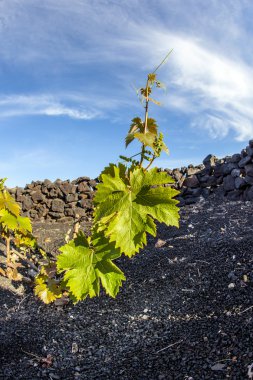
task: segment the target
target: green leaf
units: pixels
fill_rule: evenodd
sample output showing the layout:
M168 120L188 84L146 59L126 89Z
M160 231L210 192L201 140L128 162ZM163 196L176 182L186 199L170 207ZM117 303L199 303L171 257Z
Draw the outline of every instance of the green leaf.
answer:
M154 147L154 145L156 137L157 136L152 133L149 132L145 133L135 133L134 136L136 138L143 144L152 148Z
M18 216L17 218L18 226L18 230L24 234L26 234L28 232L32 233L32 225L30 219L27 217Z
M102 172L101 171L100 177L102 180L102 175L105 174L112 176L114 176L115 172L115 165L111 163L110 162L109 166L105 167ZM124 164L120 163L119 163L117 167L117 171L119 171L121 177L124 178L128 169L127 168Z
M146 232L150 234L155 237L157 233L156 225L153 219L148 214L147 219Z
M96 193L95 199L95 203L97 202L101 202L106 199L106 197L113 193L113 192L122 191L125 189L126 183L125 184L126 178L126 174L127 168L124 164L120 164L117 166L111 164L110 167L105 169L101 175L101 179L105 185L101 187L99 183L97 187L100 187L100 191Z
M102 260L113 260L119 258L121 255L119 248L115 248L115 244L110 242L109 242L108 238L106 238L102 232L95 231L92 236L92 243L96 253L94 257L94 262L98 262Z
M157 135L158 131L158 127L156 123L156 120L152 118L148 118L147 121L147 129L149 132L154 134Z
M0 222L4 227L5 228L13 231L17 231L25 235L32 232L32 227L30 219L26 217L18 216L14 215L6 209L2 209L1 211L0 209Z
M16 216L18 216L20 212L20 207L15 201L8 191L4 190L2 191L0 191L0 210L5 208L7 210Z
M30 233L26 234L25 235L21 233L21 234L17 232L15 235L14 241L16 246L21 247L25 247L36 248L37 244L36 239Z
M96 295L95 291L92 284L96 279L96 275L94 270L93 261L93 252L88 248L84 246L80 245L75 245L75 241L71 241L71 242L63 246L59 249L62 253L57 257L57 268L59 273L65 272L64 278L70 290L78 300L84 299L89 295L92 297Z
M126 144L126 147L137 137L135 136L137 133L144 134L145 128L144 123L139 117L135 117L137 118L132 119L132 123L131 125L128 133L125 140ZM158 128L155 119L151 118L148 118L147 123L147 131L152 134L156 136L158 131Z
M169 154L169 151L166 145L159 136L159 139L157 136L150 132L144 133L138 133L140 132L134 134L135 139L136 138L143 144L150 147L156 151L157 144L160 148L160 149L164 151L168 154Z
M144 207L145 212L151 216L159 222L178 227L179 226L178 219L178 208L174 207L178 202L172 198L177 195L178 191L169 187L159 187L155 188L152 188L148 190L144 190L139 192L136 202L140 208L141 213Z
M126 137L125 140L126 148L134 139L134 133L138 131L144 131L144 126L142 121L141 118L137 117L136 117L132 119L132 124L131 122L130 128Z
M106 291L107 294L114 298L115 298L117 294L119 291L119 289L122 285L122 281L124 281L125 277L122 271L110 260L102 260L97 263L97 264L95 268L96 273Z
M4 179L0 179L0 191L4 190L4 184L7 179L8 178L2 178Z
M137 168L130 172L129 179L121 178L119 170L115 167L113 176L105 174L102 177L103 183L98 184L97 191L94 201L97 205L94 215L99 230L104 232L105 236L109 238L111 242L115 242L115 247L120 249L120 252L125 254L130 257L140 250L146 243L146 232L155 235L156 231L154 220L162 222L168 225L178 226L178 221L179 217L177 205L178 201L173 198L180 192L169 187L161 187L163 185L174 182L165 172L158 172L157 168L146 171L141 168ZM103 195L106 194L106 199Z
M75 301L84 300L87 296L93 297L98 296L100 292L100 281L105 289L106 293L113 297L115 297L125 277L123 272L110 260L120 256L120 250L115 248L115 244L109 242L109 241L103 234L96 231L93 235L91 241L91 246L87 246L88 240L83 236L79 236L59 249L62 253L57 257L57 268L59 273L64 272L64 281Z
M18 224L17 217L11 213L6 209L2 209L1 211L0 209L0 225L1 223L5 230L6 229L14 230L18 228Z

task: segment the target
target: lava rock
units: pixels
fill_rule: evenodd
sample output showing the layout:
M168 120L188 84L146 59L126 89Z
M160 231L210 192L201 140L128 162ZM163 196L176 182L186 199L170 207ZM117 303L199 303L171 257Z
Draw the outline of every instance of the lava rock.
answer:
M229 176L224 177L224 180L223 185L224 189L226 192L234 190L235 186L235 180L231 175L227 175Z
M194 188L194 187L198 187L199 185L199 181L196 175L193 175L189 177L184 180L183 185L184 186Z
M206 166L214 166L217 159L217 157L211 154L210 154L204 158L203 163Z
M249 164L245 165L244 170L245 168L246 175L251 176L253 177L253 164Z
M241 159L238 164L239 168L241 168L245 166L246 165L252 161L250 160L252 160L250 156L247 155Z
M62 213L64 212L64 208L65 204L62 200L58 199L54 199L52 202L51 208L53 212Z
M235 187L236 189L240 189L244 188L247 184L245 180L241 177L236 177L235 180Z

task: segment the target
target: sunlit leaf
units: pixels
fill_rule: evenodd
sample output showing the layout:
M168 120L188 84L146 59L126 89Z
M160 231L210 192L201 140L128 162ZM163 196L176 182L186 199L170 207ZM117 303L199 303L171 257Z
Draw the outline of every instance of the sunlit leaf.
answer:
M136 137L136 133L140 134L144 134L145 130L145 126L143 121L138 117L133 119L128 133L125 140L126 144L126 148ZM158 128L155 119L151 118L148 118L147 121L147 133L150 133L156 136L157 134Z
M16 216L18 216L20 212L20 207L16 202L12 196L10 195L8 191L4 190L2 191L0 191L0 211L1 209L5 209L7 210Z
M36 285L34 289L34 293L45 303L48 304L61 297L62 295L62 290L60 285L53 279L48 279L48 277L44 275L40 275L36 277L35 282Z
M178 221L179 217L176 205L178 202L174 198L179 192L169 187L162 187L162 185L174 182L166 173L160 172L155 168L147 172L140 168L136 168L130 175L127 185L121 177L115 166L114 176L104 174L102 177L103 183L98 184L97 191L94 202L100 206L95 209L95 222L102 226L105 236L109 238L111 242L115 242L115 247L120 249L121 253L131 256L140 250L146 243L146 232L154 234L156 230L152 221L156 220L164 223L168 225L178 226ZM102 195L106 193L106 198Z
M88 247L85 242L80 239L74 239L69 243L60 248L61 253L57 258L57 266L59 273L64 272L64 281L70 292L74 297L76 301L83 300L88 296L93 297L98 296L100 292L100 282L105 289L106 293L113 297L115 297L125 277L123 273L111 260L121 255L120 254L119 250L114 248L114 244L109 242L103 234L96 232L93 237L92 244L94 246Z
M6 209L0 209L0 224L6 229L14 230L18 228L18 224L17 217L11 213Z
M17 218L18 226L18 230L24 234L28 232L32 233L32 227L30 219L28 217L18 216Z
M117 294L119 291L119 289L122 285L122 281L124 281L125 277L122 271L110 260L102 260L97 263L97 264L95 268L96 274L101 281L102 284L105 289L107 294L114 298L115 298Z
M136 138L143 144L152 148L154 147L154 144L156 140L156 135L153 134L153 133L147 132L149 133L135 133L134 136Z

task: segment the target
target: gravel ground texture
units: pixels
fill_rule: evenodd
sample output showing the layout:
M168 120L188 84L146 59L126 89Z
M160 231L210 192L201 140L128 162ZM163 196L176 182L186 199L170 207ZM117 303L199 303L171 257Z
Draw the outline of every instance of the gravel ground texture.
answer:
M116 262L126 274L127 280L116 299L112 299L103 294L100 298L90 299L75 305L70 304L63 306L45 305L33 296L32 289L25 289L25 294L17 295L13 290L0 287L0 378L6 380L23 379L27 380L48 379L76 380L80 379L123 380L154 380L253 379L251 368L253 361L253 221L253 202L224 202L215 197L181 209L181 220L179 229L159 225L157 239L150 238L147 248L131 259L121 258ZM49 225L48 234L54 230L54 225ZM60 229L56 235L59 241Z

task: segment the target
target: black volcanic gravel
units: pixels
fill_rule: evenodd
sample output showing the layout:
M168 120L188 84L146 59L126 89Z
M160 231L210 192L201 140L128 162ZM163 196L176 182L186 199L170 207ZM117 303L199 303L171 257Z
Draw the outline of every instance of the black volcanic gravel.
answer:
M178 379L182 380L225 379L248 379L248 366L253 363L253 215L253 202L222 202L214 197L195 205L182 207L181 212L181 224L179 229L159 226L158 238L165 244L161 248L156 247L157 239L150 239L147 248L133 259L121 258L117 263L125 272L127 279L117 298L112 299L103 294L100 298L90 299L76 305L69 304L63 307L47 306L34 297L31 290L27 289L25 294L20 297L7 290L0 288L0 361L0 378L7 380L18 379L35 380L40 379L61 380L84 379L118 380L122 379L155 380ZM51 354L54 362L47 367L41 361Z

